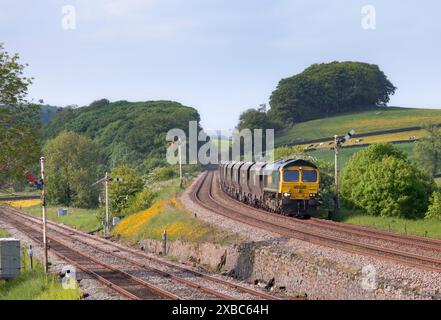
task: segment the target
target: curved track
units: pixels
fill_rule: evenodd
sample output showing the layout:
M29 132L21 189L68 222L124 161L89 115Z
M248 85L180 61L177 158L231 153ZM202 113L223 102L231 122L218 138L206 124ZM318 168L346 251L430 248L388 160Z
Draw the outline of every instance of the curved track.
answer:
M237 221L282 235L349 252L373 257L434 272L441 272L441 240L414 237L410 237L354 226L314 219L310 220L298 220L271 213L251 207L231 198L220 190L217 173L209 171L199 180L191 196L194 202L206 209Z
M91 235L63 225L48 221L48 228L51 251L108 286L131 299L152 299L156 298L183 299L176 294L163 289L110 265L84 254L73 248L72 244L80 244L98 253L119 261L123 264L128 264L154 274L168 280L173 281L201 292L204 299L222 299L231 300L236 299L238 293L245 295L247 299L270 299L275 300L280 298L258 290L254 290L220 278L200 272L160 259L155 258L139 251L99 237ZM10 208L3 207L0 211L2 220L6 221L28 235L35 241L41 243L41 220ZM135 288L135 293L125 289L124 286L132 288L134 282L158 295L145 295L143 288ZM84 267L97 264L108 269L104 275L110 275L106 278L100 273L94 271L94 268ZM115 279L116 275L122 275L131 281L123 281L123 279ZM146 260L152 263L145 264Z

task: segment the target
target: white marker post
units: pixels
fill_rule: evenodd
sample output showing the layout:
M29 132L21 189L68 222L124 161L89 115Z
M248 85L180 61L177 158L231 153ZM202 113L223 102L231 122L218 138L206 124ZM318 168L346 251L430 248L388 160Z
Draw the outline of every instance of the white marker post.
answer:
M106 209L105 207L106 215L105 230L105 234L106 236L109 232L110 219L109 214L109 176L107 171L105 174L104 182L105 180L105 203Z
M182 190L183 186L182 171L182 152L181 147L182 149L182 143L180 137L178 140L179 150L178 148L179 156L179 163L180 179L180 187Z
M45 187L45 179L44 164L45 158L41 156L40 160L41 170L41 178L42 182L41 197L42 209L43 239L43 243L44 259L43 264L44 262L44 270L47 274L48 270L48 256L46 228L46 208Z

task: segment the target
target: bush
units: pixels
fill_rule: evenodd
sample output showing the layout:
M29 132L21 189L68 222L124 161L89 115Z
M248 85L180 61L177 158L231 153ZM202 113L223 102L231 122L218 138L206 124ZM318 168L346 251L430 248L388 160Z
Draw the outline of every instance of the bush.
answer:
M135 195L129 202L129 206L125 209L119 214L120 217L124 217L143 210L149 208L152 204L155 198L156 194L151 190L146 188L140 192Z
M378 216L391 216L411 218L422 217L426 211L429 204L429 196L436 186L433 179L420 171L416 166L412 165L405 155L390 144L381 144L372 146L354 155L341 175L341 195L343 200L350 205L361 208L371 215Z
M438 190L433 193L431 198L430 201L430 205L426 214L426 218L428 219L433 218L440 220L441 220L441 191Z
M127 165L122 165L111 170L110 175L111 178L121 178L124 180L121 182L110 182L110 189L109 193L110 201L110 205L111 211L117 215L125 209L129 207L130 202L133 197L143 189L143 181L141 176L136 170L131 167Z

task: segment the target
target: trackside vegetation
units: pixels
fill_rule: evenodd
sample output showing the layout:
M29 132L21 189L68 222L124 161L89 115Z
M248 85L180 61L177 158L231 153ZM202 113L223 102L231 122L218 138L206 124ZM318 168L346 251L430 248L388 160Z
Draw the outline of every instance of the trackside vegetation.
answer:
M371 216L386 216L412 218L423 218L428 209L430 196L436 188L434 180L417 166L411 163L405 154L390 144L378 144L369 147L353 156L341 173L341 196L348 206L362 209Z
M33 270L31 270L28 256L23 248L21 256L21 273L17 278L9 280L0 280L0 300L79 300L83 296L78 286L76 289L64 289L58 277L54 275L46 275L41 264L34 258ZM5 237L9 234L4 230L0 228L0 237Z
M235 242L240 236L222 231L211 225L202 221L184 208L177 197L182 191L179 187L179 181L169 181L163 183L157 192L155 200L151 206L145 209L130 215L123 219L114 229L114 235L125 241L133 242L137 242L143 239L150 239L161 240L163 231L167 231L167 238L170 240L178 240L192 242L205 242L226 243Z

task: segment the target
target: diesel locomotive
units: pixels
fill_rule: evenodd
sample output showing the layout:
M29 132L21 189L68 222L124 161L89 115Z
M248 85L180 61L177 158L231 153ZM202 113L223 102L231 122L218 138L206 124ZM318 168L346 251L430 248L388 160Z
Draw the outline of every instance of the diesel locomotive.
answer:
M268 211L290 216L301 217L307 217L313 215L320 202L320 191L319 187L320 179L320 175L319 168L311 162L303 159L291 159L289 160L281 160L269 163L261 162L249 162L227 161L222 162L219 166L220 185L222 190L232 197L240 201L255 207L264 209Z

